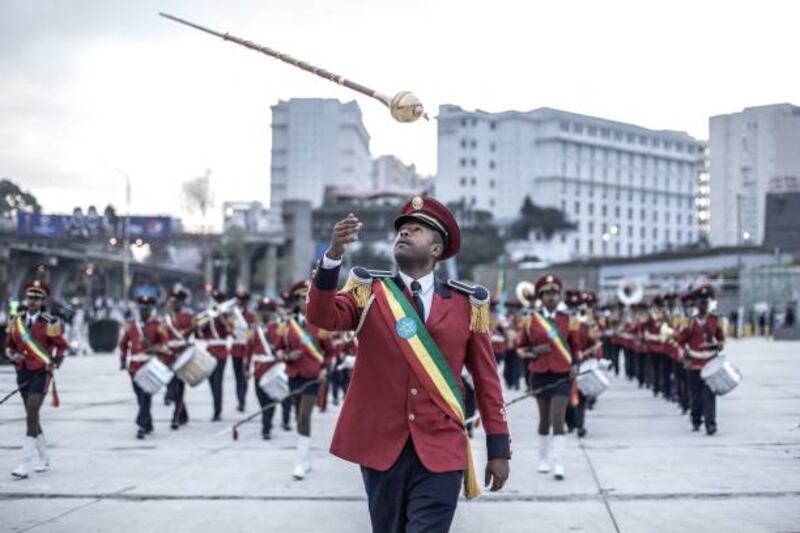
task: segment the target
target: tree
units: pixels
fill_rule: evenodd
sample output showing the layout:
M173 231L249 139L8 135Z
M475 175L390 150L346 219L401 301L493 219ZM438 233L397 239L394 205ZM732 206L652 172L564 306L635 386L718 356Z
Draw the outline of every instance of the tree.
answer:
M530 197L526 196L521 207L519 219L512 224L510 232L513 239L527 239L531 230L540 230L543 234L545 238L549 240L556 232L563 231L568 231L576 229L576 225L568 221L564 212L558 209L550 207L541 207L534 204Z
M199 212L204 220L210 208L214 206L214 196L211 188L210 179L212 171L208 168L203 175L184 182L182 185L187 209L192 213Z
M26 191L21 190L19 186L7 178L0 180L0 217L7 218L15 218L20 212L37 213L41 212L41 207L34 195Z

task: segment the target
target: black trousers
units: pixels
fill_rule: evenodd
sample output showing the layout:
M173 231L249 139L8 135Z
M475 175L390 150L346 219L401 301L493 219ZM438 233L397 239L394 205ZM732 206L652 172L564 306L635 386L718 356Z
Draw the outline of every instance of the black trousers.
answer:
M271 434L272 422L276 408L274 406L262 411L262 434ZM256 396L262 409L266 405L275 401L275 400L263 391L259 386L255 385Z
M244 362L244 357L232 357L232 364L235 376L236 384L236 391L238 406L243 409L245 407L248 384Z
M690 406L687 378L687 371L682 362L676 361L674 363L675 387L678 403L684 412L688 410Z
M133 381L132 382L133 388L136 395L138 406L138 413L135 421L138 427L147 432L151 432L153 429L153 425L151 411L152 397L142 389Z
M632 350L625 348L624 351L624 357L625 375L629 380L633 380L636 376L636 356Z
M662 354L650 351L649 356L651 364L651 368L652 376L651 381L653 385L653 394L656 396L663 392L662 371Z
M700 370L689 369L687 373L690 397L690 416L693 425L698 426L705 421L705 427L716 427L716 396L705 383L700 374Z
M449 531L455 512L462 484L462 471L439 473L431 472L421 463L410 438L397 461L387 471L383 472L362 466L361 471L367 495L373 533L445 533Z
M284 426L288 426L290 423L292 410L294 402L292 396L283 400L281 405L282 409L282 422Z
M217 364L213 372L209 377L209 382L213 399L214 412L214 416L217 417L221 415L222 409L223 379L227 357L223 359L217 359Z
M668 354L660 354L660 369L661 391L664 397L668 399L673 399L673 375L674 363Z
M640 388L644 387L647 382L646 368L647 364L647 357L645 352L634 352L634 361L635 373L638 384Z
M184 424L188 422L188 412L184 402L185 388L185 384L181 379L176 376L175 375L167 386L167 397L173 402L174 406L172 418L172 423Z
M519 382L522 372L522 362L515 349L510 349L505 352L503 371L503 377L508 389L513 390L519 390Z

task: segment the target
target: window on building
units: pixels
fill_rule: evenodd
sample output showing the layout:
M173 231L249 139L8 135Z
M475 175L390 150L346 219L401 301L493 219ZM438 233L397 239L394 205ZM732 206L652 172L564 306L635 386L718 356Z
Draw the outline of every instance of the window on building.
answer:
M668 244L670 241L670 233L671 233L669 228L665 229L665 240Z
M465 139L461 139L461 148L466 148L467 146L467 140Z
M643 255L646 253L646 249L645 244L641 244L640 247L640 254Z
M461 158L460 161L460 166L465 167L467 163L467 162L466 158Z
M676 220L678 224L681 224L682 220L682 215L679 213L677 213L676 216Z
M660 139L656 138L652 138L651 141L651 146L655 148L660 148L661 144L661 143Z
M493 142L491 142L489 146L490 152L495 152L496 150L496 144Z
M476 166L476 159L472 158L470 161L471 166L474 167Z
M472 139L470 142L470 147L474 149L477 145L477 143L475 139Z
M590 234L594 232L594 224L591 220L589 223L588 221L588 231Z
M494 198L490 198L489 201L489 205L490 207L494 207L495 205L495 200Z
M640 212L640 219L641 221L645 221L646 219L645 209L641 209Z
M627 246L627 254L628 256L632 256L633 254L633 243L628 243Z
M572 126L573 132L578 134L582 134L583 132L583 125L578 123L573 123Z
M615 206L615 217L618 218L620 217L620 208L617 204L617 206Z
M495 181L494 179L490 179L489 182L489 187L493 189L495 188Z
M639 138L639 144L643 146L646 146L647 144L647 137L643 135L640 135Z
M626 136L626 141L629 143L634 143L635 141L635 135L631 133L627 133Z
M620 255L620 243L619 241L615 241L614 245L615 255L618 256Z
M467 182L467 181L466 177L461 177L460 179L460 183L462 186L466 186Z
M682 241L682 232L681 230L677 230L676 233L676 239L678 243L681 243Z
M476 126L477 122L477 119L473 117L473 119L472 117L470 123L472 126Z
M643 239L646 237L646 230L644 226L643 226L641 227L640 228L640 238Z
M665 213L665 221L668 225L670 222L670 212L668 211L666 212Z
M597 128L593 126L589 126L588 129L588 135L591 136L596 136L597 134Z
M610 130L607 128L602 128L601 131L601 137L604 138L609 138L610 136Z
M633 229L634 229L632 225L629 225L627 228L627 233L629 238L632 238L633 236Z
M496 128L496 122L494 121L490 121L489 126L490 130L495 130Z
M588 252L591 254L595 253L594 252L594 241L593 239L589 239L588 244Z
M658 237L658 228L652 228L652 237L653 239L657 239Z
M566 243L566 239L567 239L566 233L562 233L560 237L560 239L562 243Z
M617 141L621 141L623 137L622 133L619 131L614 131L614 140Z
M581 251L580 250L580 239L576 238L574 241L574 250L577 252Z
M604 217L608 216L607 215L607 207L604 203L601 208L601 215Z
M567 121L561 121L560 124L560 130L565 132L569 132L570 128L570 123Z
M631 207L630 206L627 210L627 218L630 220L634 219L633 218L633 208Z
M470 181L470 184L473 186L477 185L476 184L476 177L473 176Z
M561 200L561 210L562 212L566 212L566 200Z
M490 161L489 164L489 168L493 170L496 166L494 161Z
M588 211L589 215L593 215L594 213L594 205L593 203L589 203L588 206Z
M578 201L576 201L574 205L574 212L577 214L581 213L580 212L580 202Z
M658 211L653 210L653 216L652 218L653 222L657 222L658 220Z
M467 120L466 118L462 118L461 121L461 126L463 127L467 126Z

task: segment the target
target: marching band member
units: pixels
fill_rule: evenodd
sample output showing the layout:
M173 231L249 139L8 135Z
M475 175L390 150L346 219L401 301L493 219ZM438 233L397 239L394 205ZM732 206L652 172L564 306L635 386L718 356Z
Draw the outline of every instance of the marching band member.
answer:
M192 314L184 309L184 304L190 294L183 287L175 286L168 293L164 322L167 338L167 344L170 350L170 355L164 358L165 363L172 366L179 355L189 347L191 337L194 327ZM167 394L174 404L174 408L170 428L174 430L187 423L189 418L184 399L185 393L185 384L176 374L167 386Z
M517 346L521 357L530 360L528 367L531 372L530 388L534 390L543 389L536 397L539 414L539 473L548 473L553 468L555 479L560 480L564 479L565 471L562 461L565 443L565 415L571 392L571 381L575 374L574 366L574 340L569 328L570 320L569 315L557 310L561 297L562 282L556 275L548 274L538 279L535 285L536 294L542 300L542 309L533 312L527 328L522 331Z
M325 365L327 354L333 352L329 334L306 320L308 286L310 282L303 280L295 283L288 292L293 309L286 326L282 347L286 354L287 368L290 390L294 393L299 393L294 399L298 436L297 455L293 476L298 480L302 480L311 471L310 450L311 419L315 403L320 390L321 382L326 379Z
M198 337L206 341L208 351L217 361L217 365L209 378L209 382L213 400L213 414L212 421L221 421L224 371L229 352L231 332L229 326L229 321L224 314L212 317L200 324L196 324ZM211 295L213 300L217 303L223 303L226 299L226 294L218 290L214 290Z
M653 299L648 310L648 317L642 326L642 333L649 360L649 372L652 377L653 395L663 394L665 398L671 398L671 381L665 353L660 333L662 325L666 322L663 297L657 295Z
M230 316L230 327L233 337L233 344L231 348L231 358L236 382L237 408L238 412L244 412L247 392L247 367L245 363L249 338L256 318L247 308L251 297L250 293L243 289L239 289L236 293L237 308Z
M687 413L690 407L688 385L686 362L684 356L684 350L677 343L675 339L683 329L688 327L689 321L681 304L683 297L679 298L677 294L671 293L672 304L671 319L671 326L674 331L673 337L669 343L674 365L673 364L675 378L677 402L681 409L683 414Z
M263 391L259 385L259 381L266 372L279 362L282 356L282 350L278 350L285 327L276 321L277 304L271 298L265 297L260 300L257 305L257 311L259 315L259 323L255 324L247 346L248 350L247 362L252 364L252 374L254 378L254 386L259 403L262 408L276 400ZM275 408L271 407L262 412L262 438L270 441L272 424Z
M522 374L522 363L516 350L517 339L521 330L524 329L525 317L522 316L522 305L518 300L512 299L506 302L506 308L510 314L509 323L503 332L506 339L506 348L503 365L503 377L508 389L513 390L520 390L519 382Z
M693 430L698 431L702 423L705 423L707 435L713 435L717 432L716 413L716 397L701 376L701 371L708 361L719 354L724 346L725 336L721 320L716 314L709 312L710 300L715 296L712 287L705 285L693 292L697 303L697 314L691 321L689 327L683 330L678 337L678 344L685 348L689 364L688 379L691 407L691 419Z
M153 425L151 413L151 395L145 392L133 379L137 371L149 361L150 357L161 355L169 356L170 352L167 346L168 338L165 328L158 318L155 312L156 297L143 291L135 298L138 305L139 315L128 323L119 344L120 352L120 371L128 370L137 399L138 407L136 422L138 429L136 435L136 439L144 439L146 435L153 431Z
M46 299L49 295L49 288L43 281L35 280L25 286L26 309L10 319L5 339L5 351L8 358L14 363L17 382L26 412L26 436L23 442L24 460L11 472L14 479L26 479L32 467L36 472L45 472L49 466L49 458L46 441L41 425L39 412L48 390L53 368L60 366L68 346L62 335L62 326L58 319L48 314L45 308Z
M340 413L331 447L332 454L361 465L373 532L447 531L452 523L463 479L468 499L479 492L468 438L462 396L461 371L465 364L474 380L477 402L487 436L488 458L485 481L498 491L508 478L509 441L501 390L489 335L489 294L487 289L452 280L444 283L434 278L435 264L456 254L460 246L460 231L454 217L444 205L431 198L415 197L403 207L395 223L394 256L399 268L398 274L355 267L340 294L336 292L340 265L347 244L357 240L361 222L352 213L334 226L330 247L324 255L310 292L309 321L330 330L358 330L359 350L347 399Z

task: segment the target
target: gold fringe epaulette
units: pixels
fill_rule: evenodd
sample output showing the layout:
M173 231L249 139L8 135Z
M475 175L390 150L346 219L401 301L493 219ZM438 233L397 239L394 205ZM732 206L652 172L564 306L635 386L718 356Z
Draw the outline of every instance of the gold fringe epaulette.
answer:
M392 271L376 270L371 270L361 267L355 267L351 269L346 283L338 293L351 293L358 308L365 308L372 293L372 280L378 278L393 277Z
M48 323L46 329L46 335L49 337L55 337L61 335L63 330L61 323L57 318L50 315L45 315L44 319L46 319Z
M470 322L469 329L474 332L485 333L489 333L491 328L490 309L490 295L488 290L484 287L480 285L474 285L450 278L447 282L448 287L469 296L469 300L471 305Z
M576 317L570 316L569 323L569 330L572 331L577 331L579 328L581 323L579 319Z

